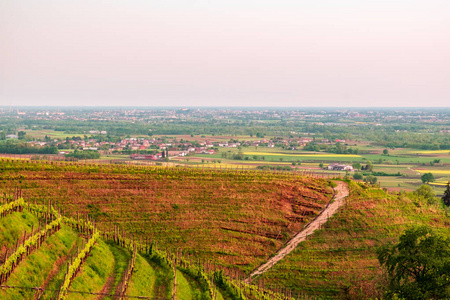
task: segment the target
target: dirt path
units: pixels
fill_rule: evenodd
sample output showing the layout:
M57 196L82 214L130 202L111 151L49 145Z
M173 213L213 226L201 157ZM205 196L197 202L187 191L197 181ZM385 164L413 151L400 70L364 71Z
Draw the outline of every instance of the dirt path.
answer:
M115 280L115 276L116 274L114 270L113 270L112 274L108 277L106 282L103 287L100 293L101 294L96 297L96 300L99 300L104 299L106 294L110 294L112 291L114 286Z
M335 214L340 207L345 203L345 199L349 194L348 187L346 183L339 181L334 189L335 191L335 195L332 202L327 205L323 211L312 221L304 227L304 229L297 233L292 239L287 242L283 248L279 250L276 254L265 263L252 272L249 277L244 281L251 282L252 278L263 273L267 271L292 251L296 248L297 245L305 240L307 236L312 235L323 224L328 220L328 218Z

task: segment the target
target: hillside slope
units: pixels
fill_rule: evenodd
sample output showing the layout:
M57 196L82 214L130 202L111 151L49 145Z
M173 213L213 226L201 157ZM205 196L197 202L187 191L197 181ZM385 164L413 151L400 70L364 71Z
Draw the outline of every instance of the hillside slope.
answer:
M308 240L302 243L281 262L264 275L263 281L265 285L273 288L280 287L292 289L295 294L304 294L329 298L366 299L380 297L383 291L384 283L380 266L377 259L376 250L384 244L397 241L398 237L410 226L424 224L434 227L446 235L450 237L450 220L443 209L436 205L429 205L423 199L412 200L404 194L390 194L381 189L350 182L351 192L346 204L337 215L333 216L319 231Z
M117 166L111 165L80 165L64 163L54 163L1 160L0 188L7 190L18 186L22 187L24 198L42 203L43 199L50 199L68 215L87 214L95 219L99 228L108 231L116 224L137 239L145 241L152 239L161 247L181 250L203 260L213 261L217 265L249 271L262 262L298 231L326 205L332 196L332 191L326 180L302 177L293 174L264 172L199 170L179 168Z
M49 204L44 206L27 203L21 197L0 205L0 225L2 229L0 239L7 250L4 255L4 263L0 264L0 299L56 299L60 300L83 299L117 299L123 296L156 299L188 299L197 300L226 299L245 300L284 299L282 295L271 293L270 298L263 292L253 287L247 287L237 279L233 281L208 263L198 261L189 257L183 257L181 252L173 253L157 250L156 243L144 244L129 238L126 232L115 231L113 234L99 231L95 226L95 222L81 218L71 218L63 216ZM26 229L35 222L40 225L27 234ZM25 228L23 237L14 233ZM18 237L15 243L7 242L13 236ZM5 222L15 220L6 226Z

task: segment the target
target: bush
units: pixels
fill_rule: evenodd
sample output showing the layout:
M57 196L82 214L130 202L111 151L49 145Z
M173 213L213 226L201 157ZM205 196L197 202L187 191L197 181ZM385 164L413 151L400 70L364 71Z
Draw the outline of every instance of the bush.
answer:
M368 176L364 178L364 181L369 183L374 184L377 182L377 177L376 177L372 175L368 175Z
M426 200L427 204L431 205L437 203L437 201L435 193L432 188L428 185L421 185L417 190L413 192L413 194L422 199Z
M100 158L100 154L98 151L92 150L87 150L81 151L75 150L74 152L66 154L65 157L68 157L80 159L98 159Z
M363 178L363 174L359 172L356 172L355 174L354 172L353 179L358 180L364 179Z

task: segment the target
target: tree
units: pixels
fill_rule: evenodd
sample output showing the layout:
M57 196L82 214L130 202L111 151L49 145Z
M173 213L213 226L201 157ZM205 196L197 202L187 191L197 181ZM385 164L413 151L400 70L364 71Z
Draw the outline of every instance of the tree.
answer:
M369 176L365 177L364 181L368 182L372 184L375 184L377 181L377 177L376 177L372 175L367 175Z
M435 193L432 188L428 185L421 185L415 192L414 190L414 194L423 199L426 200L429 205L435 204L436 202Z
M353 163L352 166L355 170L360 170L361 169L361 165L358 161L357 163Z
M450 180L447 184L446 189L442 198L443 202L446 206L450 206Z
M386 155L390 154L389 153L388 149L387 148L383 150L383 154Z
M426 226L421 226L406 230L404 234L400 236L398 244L383 246L377 253L380 264L386 268L389 281L388 288L385 296L389 299L393 298L414 299L448 299L450 295L450 240L436 233L430 228Z
M24 131L19 131L18 134L18 139L22 140L25 139L26 132Z
M363 177L362 173L358 172L355 172L353 175L353 179L358 180L364 179L363 178Z
M434 182L435 180L434 175L431 173L426 173L421 176L421 179L424 184L425 183Z
M367 166L366 164L365 170L371 172L373 171L373 165L371 161L367 161Z

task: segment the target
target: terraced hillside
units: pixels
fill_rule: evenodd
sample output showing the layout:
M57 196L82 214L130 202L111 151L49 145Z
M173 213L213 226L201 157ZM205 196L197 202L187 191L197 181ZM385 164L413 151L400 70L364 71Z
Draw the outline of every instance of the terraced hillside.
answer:
M309 299L307 297L359 299L381 297L385 283L375 252L380 246L397 240L407 227L417 224L429 224L449 236L450 220L443 209L418 197L411 197L407 194L390 194L381 189L354 182L349 183L350 193L345 206L316 232L264 275L253 280L253 286L244 283L242 271L249 271L268 258L290 237L316 216L333 195L328 181L290 174L182 169L178 168L80 165L17 161L0 161L2 197L0 205L0 271L2 284L10 287L0 289L0 299L53 299L61 294L68 299L111 299L120 294L161 299L281 299L285 296L262 289L269 288L285 295ZM14 193L16 199L20 194L31 202L10 199L5 195ZM49 200L62 210L62 214L49 206ZM42 207L31 203L46 203Z
M317 232L307 241L301 244L282 261L265 274L262 281L269 287L286 287L291 289L296 293L327 298L359 299L380 298L386 286L376 254L376 250L381 246L390 242L395 242L405 229L413 225L428 225L435 228L450 237L450 219L443 209L436 204L429 204L424 200L417 197L413 199L404 194L390 194L381 189L350 182L351 193L346 205L338 214L334 216Z
M262 262L310 220L328 203L332 196L332 190L326 180L304 177L287 173L244 171L197 170L189 168L139 167L119 165L84 165L6 160L1 160L0 165L0 189L7 190L20 187L25 198L38 203L50 200L68 216L88 215L94 219L98 227L105 231L112 231L114 225L120 225L123 230L136 239L145 242L154 241L159 248L170 249L174 252L179 249L192 257L224 267L249 271Z
M75 219L63 216L50 205L43 206L27 203L21 198L8 200L0 206L0 239L3 251L3 261L0 265L0 299L121 299L125 297L144 299L175 299L179 300L200 299L232 299L241 300L286 299L283 295L257 289L223 275L222 271L214 270L210 264L199 264L195 261L190 261L179 252L173 254L158 250L154 245L143 244L129 239L117 231L113 234L99 231L91 220Z

